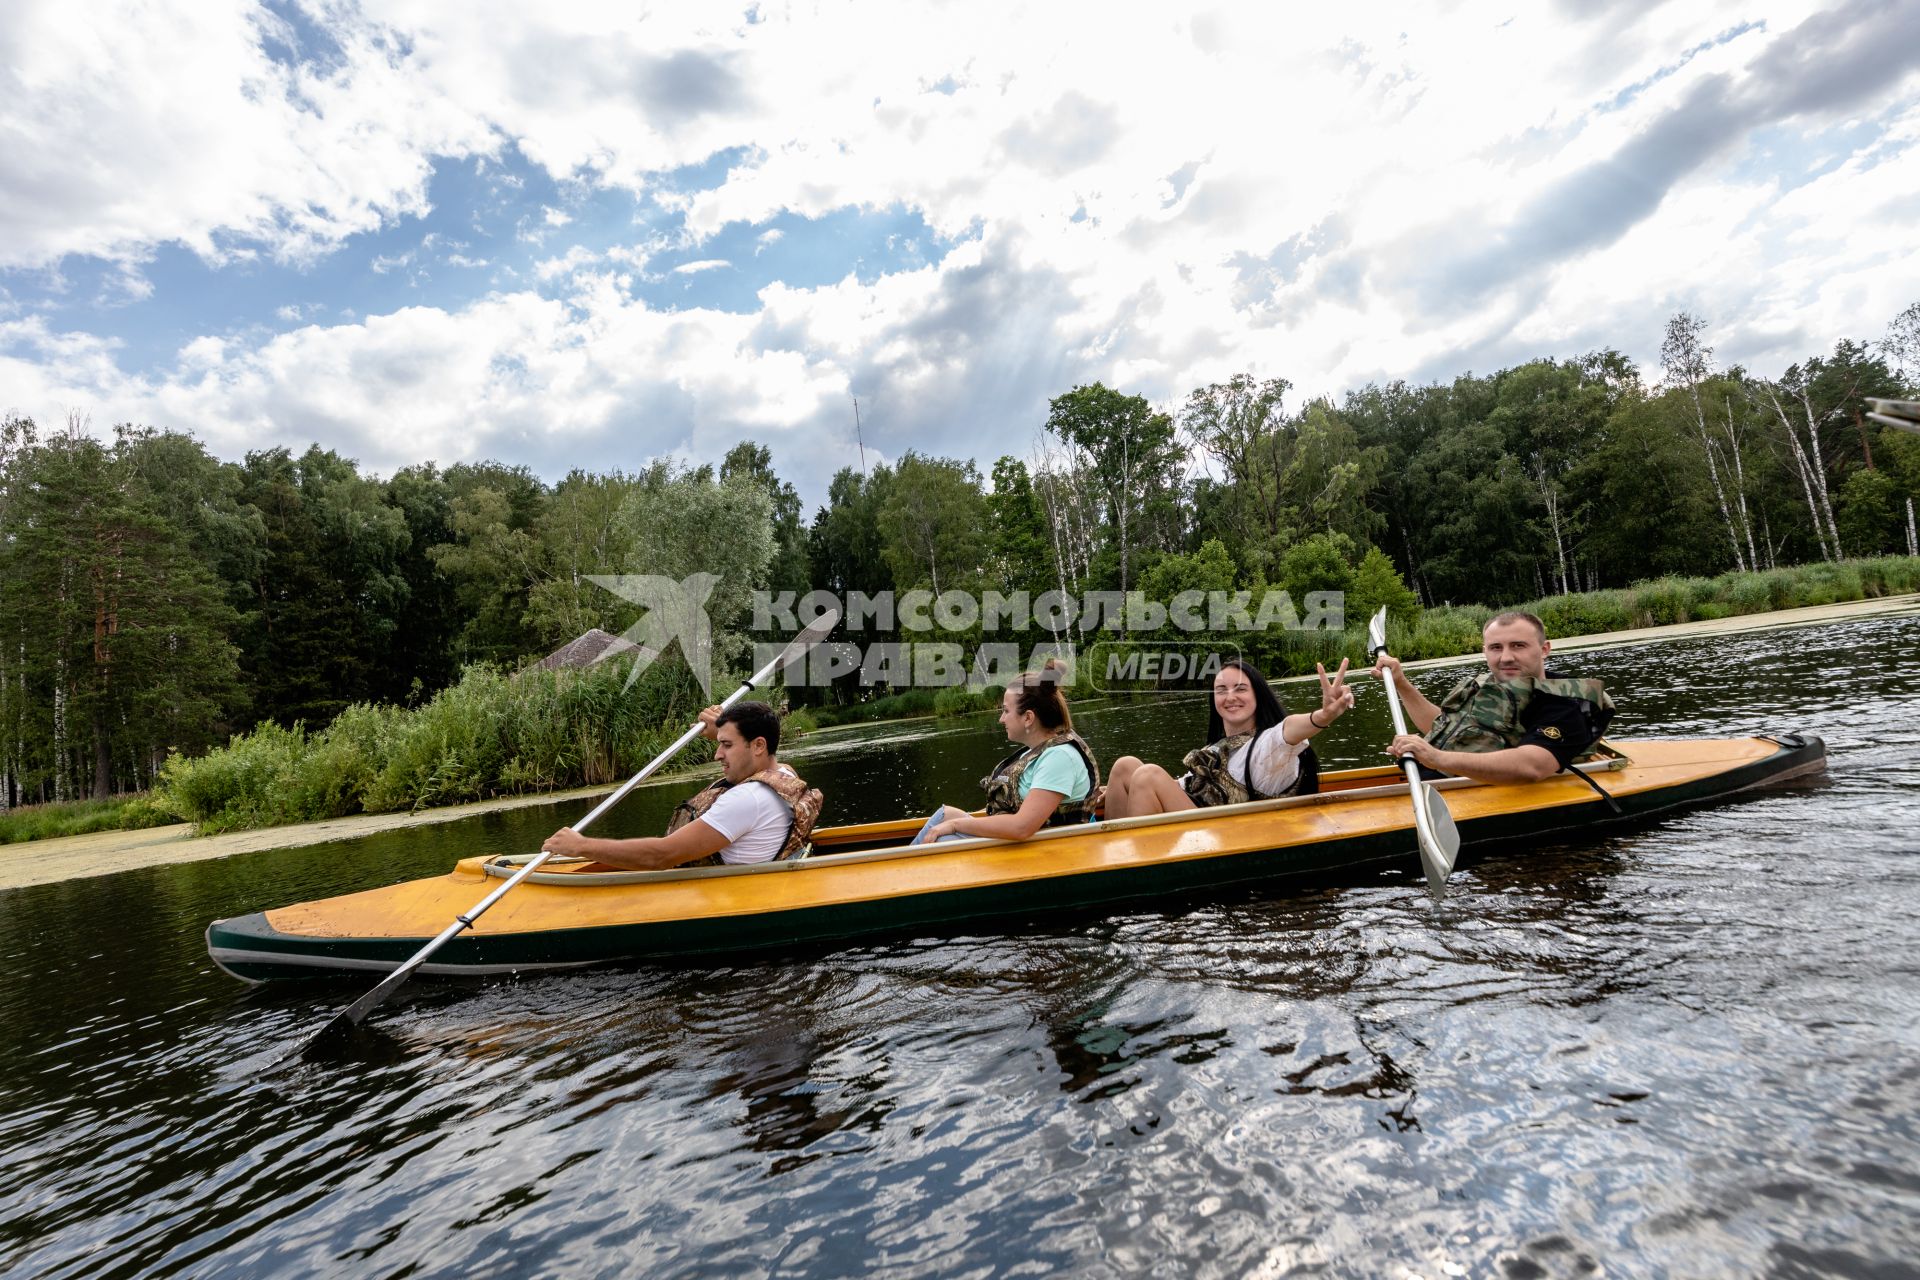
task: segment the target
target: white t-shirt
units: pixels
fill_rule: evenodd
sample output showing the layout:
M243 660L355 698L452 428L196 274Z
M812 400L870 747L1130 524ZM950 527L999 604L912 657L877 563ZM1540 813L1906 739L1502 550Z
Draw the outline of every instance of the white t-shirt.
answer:
M745 782L727 788L701 818L730 842L721 851L722 860L729 864L761 863L772 860L785 840L793 817L791 808L771 787L759 782Z
M1308 739L1298 743L1286 743L1280 724L1259 733L1256 742L1241 745L1229 758L1228 769L1233 779L1244 784L1247 776L1247 754L1250 749L1257 746L1257 754L1253 762L1253 788L1265 797L1276 797L1293 785L1298 775L1299 757L1308 744ZM1180 781L1184 784L1187 774Z

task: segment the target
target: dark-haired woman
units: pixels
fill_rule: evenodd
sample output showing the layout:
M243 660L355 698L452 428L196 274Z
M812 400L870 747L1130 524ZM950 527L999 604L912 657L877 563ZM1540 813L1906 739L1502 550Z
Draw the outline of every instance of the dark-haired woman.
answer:
M1188 772L1176 780L1165 769L1130 756L1116 760L1106 788L1104 818L1115 819L1308 793L1317 789L1318 767L1309 740L1353 706L1354 693L1345 683L1347 660L1331 675L1318 663L1322 704L1307 714L1288 714L1260 672L1250 664L1236 659L1224 664L1214 681L1208 720L1208 745L1191 752L1183 759Z
M1087 800L1099 776L1097 763L1086 743L1074 732L1066 701L1058 686L1065 669L1051 661L1041 672L1022 675L1006 688L999 720L1015 747L981 783L987 793L984 815L977 816L947 805L934 814L912 843L953 838L985 837L1022 841L1046 826L1084 820L1088 813Z

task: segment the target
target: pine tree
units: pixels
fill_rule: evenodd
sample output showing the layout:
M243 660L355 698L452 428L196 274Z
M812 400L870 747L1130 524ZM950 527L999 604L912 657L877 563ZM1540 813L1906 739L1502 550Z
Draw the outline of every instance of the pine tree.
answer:
M146 783L166 750L206 746L237 699L235 654L226 633L234 618L217 583L129 465L126 444L110 451L75 421L61 434L13 453L8 459L0 597L14 660L7 718L18 742L15 765L24 790L55 800L89 789L97 798Z

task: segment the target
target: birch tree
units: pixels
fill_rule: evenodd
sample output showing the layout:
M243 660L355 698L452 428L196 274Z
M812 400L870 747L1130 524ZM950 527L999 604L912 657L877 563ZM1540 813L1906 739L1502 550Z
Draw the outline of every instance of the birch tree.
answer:
M528 589L526 619L547 646L567 642L596 626L617 634L633 621L634 610L624 601L591 580L594 576L614 572L619 565L630 562L621 515L625 502L640 485L617 470L603 476L575 469L556 486L533 531L532 581Z
M1144 397L1124 395L1097 383L1075 389L1050 401L1046 431L1084 455L1086 479L1101 499L1118 555L1120 591L1129 591L1141 512L1155 492L1164 493L1168 477L1180 463L1171 416L1153 410Z
M1056 590L1064 597L1076 600L1084 593L1098 541L1097 501L1088 486L1088 466L1069 443L1042 437L1034 478L1034 492L1044 514ZM1046 625L1056 643L1068 643L1077 651L1084 635L1076 612L1074 624L1067 630L1036 617L1036 624Z
M1894 372L1911 391L1920 380L1920 301L1916 301L1899 313L1890 324L1886 337L1878 344Z
M1863 396L1893 395L1900 385L1885 363L1861 343L1842 338L1828 357L1814 357L1788 368L1779 379L1762 385L1766 400L1796 456L1816 528L1823 528L1834 559L1845 555L1830 489L1844 478L1849 443L1844 435L1836 442L1827 436L1831 426L1852 422L1859 433L1860 460L1867 471L1876 469L1861 412Z
M682 472L663 460L653 463L621 500L610 539L624 557L620 572L659 575L679 581L697 573L711 573L718 579L704 606L714 629L716 655L730 661L745 652L750 643L734 631L750 614L754 587L763 583L777 553L773 524L773 501L764 486L745 476L718 482L708 467Z
M1713 437L1700 391L1701 385L1710 375L1712 351L1700 338L1706 324L1683 310L1668 321L1661 350L1661 357L1669 386L1686 389L1693 410L1696 435L1708 464L1709 475L1739 570L1746 571L1753 561L1751 529L1745 530L1744 547L1741 523L1737 521L1721 475L1720 447Z
M1761 379L1750 382L1750 393L1758 398L1763 396L1773 412L1788 443L1822 559L1830 561L1840 558L1837 529L1833 522L1823 466L1819 464L1818 424L1811 420L1810 401L1796 401L1792 390L1772 381ZM1803 442L1796 418L1807 413L1807 442ZM1794 412L1789 412L1788 403L1795 403Z

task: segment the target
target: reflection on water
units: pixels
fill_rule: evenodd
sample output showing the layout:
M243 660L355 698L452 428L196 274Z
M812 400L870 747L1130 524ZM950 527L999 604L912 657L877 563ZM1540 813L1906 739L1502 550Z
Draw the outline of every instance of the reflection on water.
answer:
M1271 1275L1907 1275L1920 1246L1920 970L1912 908L1920 872L1920 690L1910 672L1920 621L1905 618L1570 657L1623 692L1621 734L1679 736L1793 727L1825 736L1833 755L1829 775L1613 833L1466 863L1446 904L1429 903L1415 866L1302 892L1234 891L1119 913L1031 919L998 930L909 936L716 966L634 966L529 979L408 986L355 1051L323 1062L289 1056L361 983L246 989L211 968L200 933L211 917L425 875L480 849L527 849L575 812L526 810L423 831L0 893L0 1025L0 1268L21 1276L639 1274L672 1276ZM983 718L825 736L795 758L835 802L829 821L890 817L966 796L999 741ZM1102 753L1175 757L1198 732L1200 703L1090 708L1077 720ZM1322 746L1330 767L1371 761L1387 717L1374 691ZM608 829L657 831L682 786L642 789Z

